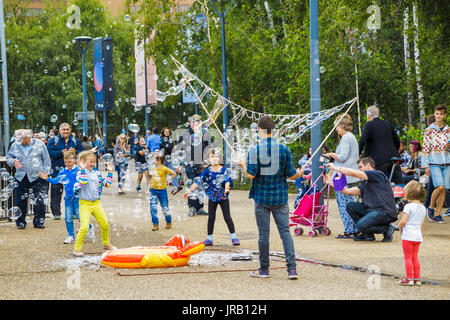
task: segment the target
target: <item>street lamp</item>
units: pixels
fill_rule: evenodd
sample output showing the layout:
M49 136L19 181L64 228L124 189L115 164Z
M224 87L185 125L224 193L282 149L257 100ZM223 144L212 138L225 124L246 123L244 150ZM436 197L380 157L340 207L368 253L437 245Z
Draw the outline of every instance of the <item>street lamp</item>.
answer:
M79 36L74 39L76 43L78 49L82 55L82 65L83 87L83 136L87 135L88 129L87 115L86 94L86 81L85 60L85 54L89 47L91 42L92 38L88 36ZM84 50L83 48L83 44L86 44Z
M223 9L224 5L230 1L224 0L209 0L214 10L219 17L221 21L221 27L222 61L222 77L223 93L223 97L228 100L228 87L226 67L225 28L225 18L233 4L234 0L229 3L228 7L224 12ZM226 132L228 125L228 101L223 111L223 131ZM225 166L227 163L227 146L228 145L224 144L224 156ZM218 11L213 2L219 2L222 11Z

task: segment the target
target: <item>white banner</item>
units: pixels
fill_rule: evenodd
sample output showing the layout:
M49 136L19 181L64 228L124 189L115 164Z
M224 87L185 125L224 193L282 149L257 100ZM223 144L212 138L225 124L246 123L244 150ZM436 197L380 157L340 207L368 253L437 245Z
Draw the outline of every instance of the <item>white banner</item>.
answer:
M146 106L146 93L148 98L148 104L153 105L157 104L156 94L157 86L157 80L156 65L152 59L147 59L147 93L145 87L145 63L144 44L142 41L139 45L137 37L135 43L135 57L136 61L135 68L136 95L136 105L141 106ZM151 36L152 38L154 35L154 31Z

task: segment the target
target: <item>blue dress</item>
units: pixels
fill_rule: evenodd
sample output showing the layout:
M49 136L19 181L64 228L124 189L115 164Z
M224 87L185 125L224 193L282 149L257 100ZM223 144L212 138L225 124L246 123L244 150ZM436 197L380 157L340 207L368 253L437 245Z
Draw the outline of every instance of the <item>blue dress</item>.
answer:
M229 172L226 168L222 167L220 171L215 172L209 167L203 171L199 177L201 180L201 182L205 188L205 192L209 200L215 202L220 202L224 200L228 200L228 193L224 194L225 189L225 185L228 181L230 184L230 188L233 187L233 182L230 176Z

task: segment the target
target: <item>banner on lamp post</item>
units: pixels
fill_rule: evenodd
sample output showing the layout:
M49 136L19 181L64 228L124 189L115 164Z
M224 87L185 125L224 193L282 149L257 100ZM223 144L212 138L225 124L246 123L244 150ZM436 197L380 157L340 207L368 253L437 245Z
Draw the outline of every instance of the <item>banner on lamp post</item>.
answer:
M135 60L136 58L135 69L136 93L136 105L142 106L146 106L146 102L150 105L156 105L157 103L156 95L157 85L157 80L156 65L152 58L145 60L144 43L146 42L139 42L136 36L135 45ZM147 64L147 76L145 73L145 61ZM147 92L145 83L147 80ZM154 31L151 36L153 38ZM146 94L148 100L146 101Z

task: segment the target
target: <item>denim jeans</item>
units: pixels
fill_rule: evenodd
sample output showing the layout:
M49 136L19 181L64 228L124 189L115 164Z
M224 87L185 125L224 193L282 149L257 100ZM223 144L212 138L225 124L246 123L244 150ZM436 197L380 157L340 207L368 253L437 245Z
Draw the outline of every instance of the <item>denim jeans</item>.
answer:
M385 233L389 228L390 223L396 221L396 219L387 215L382 212L378 210L368 210L364 207L363 203L357 202L350 202L347 206L347 211L355 223L357 229L361 232L366 236L371 236L376 233L378 234Z
M65 209L65 216L66 228L69 236L75 237L74 236L74 224L73 220L74 216L78 218L79 220L79 199L75 197L65 197L64 201Z
M75 197L66 197L64 198L65 210L65 218L66 228L69 236L74 237L74 217L77 217L78 221L80 219L79 212L79 199ZM89 229L91 229L93 225L90 222L89 227Z
M167 189L157 190L159 189L152 189L154 188L150 189L151 194L150 201L150 208L152 220L152 223L158 225L159 223L157 215L157 210L158 200L161 205L166 222L167 223L171 223L171 216L169 210L168 200Z
M177 173L177 177L176 175L172 180L172 184L174 187L178 187L179 183L179 177ZM172 164L171 161L166 161L165 164L168 168L174 171L175 171L175 169Z
M296 270L296 261L294 245L289 228L289 209L288 204L280 206L261 206L255 202L255 215L259 234L258 245L259 251L260 269L265 271L269 269L270 262L269 255L270 218L270 212L272 212L283 246L286 259L287 271Z

